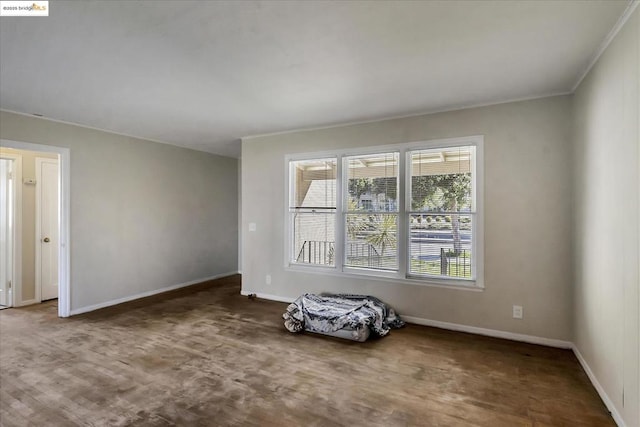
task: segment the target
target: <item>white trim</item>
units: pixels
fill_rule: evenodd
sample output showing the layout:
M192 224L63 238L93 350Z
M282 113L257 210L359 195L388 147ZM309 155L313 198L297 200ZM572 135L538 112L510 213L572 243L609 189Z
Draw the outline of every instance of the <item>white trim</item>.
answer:
M570 93L574 93L608 47L618 33L623 27L632 14L636 7L640 4L640 0L631 0L622 14L614 26L604 39L596 52L594 53L585 69L581 73L572 88Z
M441 279L429 276L416 276L402 277L387 275L390 271L367 269L360 269L353 267L345 267L345 271L341 271L337 268L326 266L296 265L291 265L284 268L286 272L317 274L354 279L361 279L369 281L373 280L399 284L403 284L441 288L445 289L483 292L485 287L476 286L476 281L464 279Z
M59 168L59 187L60 191L59 198L59 235L58 274L59 293L58 302L58 316L67 318L70 314L71 293L70 272L70 197L71 193L70 184L71 175L70 158L70 148L1 139L0 146L22 150L53 153L58 154Z
M456 111L485 107L495 106L505 104L529 101L559 96L573 95L573 91L561 91L559 92L552 92L542 95L538 95L514 98L500 101L471 104L466 105L462 104L428 110L424 110L418 113L414 113L406 115L373 118L359 121L350 121L331 124L323 126L298 128L282 131L249 135L245 136L239 139L242 141L258 138L284 135L302 132L308 132L331 129L352 126L404 119Z
M256 293L252 291L241 290L241 295L245 296L256 295L256 297L263 299L280 302L287 303L292 303L297 298L284 297L275 295L260 293Z
M620 427L627 427L623 419L613 403L589 366L576 345L572 342L572 349L582 367L610 413L616 423Z
M293 225L291 219L290 203L293 196L294 198L294 189L293 185L295 181L291 167L291 162L296 161L313 160L317 159L322 160L336 160L336 208L334 211L335 218L334 239L337 243L338 231L338 212L340 204L340 199L338 198L342 193L337 179L341 172L341 168L339 159L339 155L333 152L326 152L329 154L317 156L316 153L300 154L300 156L294 155L285 155L285 159L284 218L285 229L284 232L285 237L284 254L284 268L288 268L291 264L294 255L293 232ZM337 255L341 249L338 244L334 244L334 266L318 266L318 268L325 269L335 269L337 266Z
M574 353L587 375L617 424L621 427L627 427L610 399L584 359L574 343L567 341L490 329L433 320L410 316L402 315L401 318L408 323L460 332L470 333L476 335L480 335L526 343L564 349L571 349ZM106 307L172 290L202 282L236 274L236 271L215 276L140 294L115 300L109 302L86 307L71 311L72 316ZM255 295L261 299L285 303L292 303L296 298L254 292L249 290L241 290L240 295L245 296Z
M484 225L485 217L484 204L485 184L484 173L485 169L484 164L484 136L476 145L474 154L475 160L472 165L475 182L473 200L476 205L475 208L477 222L473 226L473 250L476 261L473 266L475 275L476 286L483 289L485 284L484 279L484 267L485 263L484 258L485 246Z
M275 136L303 132L307 132L374 123L391 120L405 119L435 114L458 111L477 108L494 106L511 103L530 101L552 97L570 95L574 93L582 81L623 26L637 6L640 0L631 0L629 4L613 28L609 33L598 50L594 55L586 68L580 75L572 89L567 91L551 92L544 94L513 98L496 101L483 102L471 104L460 104L424 110L420 112L403 115L391 116L382 116L361 120L340 122L321 126L303 127L286 130L247 135L238 138L239 142L256 138ZM215 152L146 137L132 135L111 130L99 128L72 122L6 109L0 109L1 111L28 117L35 117L53 122L81 127L87 129L105 132L130 138L138 139L200 151L225 157L238 158L234 156L226 156Z
M141 140L168 145L211 154L219 156L237 159L239 157L220 154L216 152L200 149L185 145L180 145L176 143L159 140L146 137L133 135L112 130L100 128L69 121L61 120L43 116L6 109L0 109L0 111L27 117L36 118L56 123L74 126L86 129L108 133L115 135ZM237 140L241 142L241 139Z
M335 176L336 186L336 195L334 234L334 267L329 267L335 270L344 272L344 268L346 261L346 242L347 238L346 223L346 210L344 204L344 198L348 191L348 179L343 179L344 174L349 170L346 166L345 156L336 156L336 172ZM289 243L293 245L292 239Z
M23 177L22 168L22 156L20 155L15 161L15 185L14 230L14 238L13 247L14 253L13 278L14 282L12 283L13 289L12 295L14 306L18 301L22 302L22 273L23 268L22 257L22 229L23 225L22 192L22 181Z
M567 341L510 332L471 326L447 322L438 321L411 316L401 315L402 319L409 323L449 330L469 333L521 342L565 349L571 349L573 345L571 342Z
M630 0L627 7L611 30L605 38L599 48L590 60L588 65L579 76L576 82L570 90L555 92L550 92L546 94L512 98L498 101L470 104L461 104L431 109L427 109L417 113L413 113L405 115L391 116L384 116L362 120L348 121L321 126L317 126L296 128L288 130L249 135L240 138L241 141L265 137L284 135L302 132L308 132L360 125L375 123L394 120L406 119L423 116L464 110L485 107L495 106L512 103L522 102L553 97L570 95L574 94L578 87L623 26L640 3L640 0Z
M12 181L13 191L13 209L12 252L12 288L10 306L15 307L22 305L22 210L22 155L13 153L5 153L0 155L1 158L12 159L14 163L12 167L12 171L13 177Z
M569 341L560 340L496 330L452 323L432 320L411 316L401 315L401 318L408 323L444 329L458 332L462 332L527 343L563 349L571 349L607 408L610 412L614 420L619 427L627 427L622 417L588 365L575 344ZM286 303L292 303L296 298L285 297L242 290L240 294L246 296L254 294L259 298Z
M401 315L401 318L408 323L467 333L492 337L533 344L565 349L574 349L573 343L566 341L510 332L483 328L432 320L411 316ZM255 292L246 290L242 290L240 295L247 296L254 294L259 298L280 302L289 303L293 302L297 298L293 298Z
M237 189L238 205L237 203L238 213L237 217L238 225L238 241L237 262L236 262L239 273L241 275L242 265L242 258L243 238L242 205L242 159L238 157L237 162L238 167L237 180L238 185Z
M16 304L16 307L20 307L25 306L37 304L41 303L42 302L38 299L29 299L31 300L26 300L22 301L18 304Z
M35 200L35 231L34 235L35 245L34 274L35 284L35 299L38 303L42 301L41 292L41 248L40 244L41 226L41 199L42 195L41 178L41 170L42 157L35 157L35 172L36 178L35 193L36 191Z
M321 159L336 157L342 157L379 154L391 151L396 151L400 152L402 148L408 150L447 148L468 145L476 145L484 142L484 134L476 134L466 136L423 140L405 141L398 141L387 144L376 145L364 147L357 147L318 151L294 153L285 155L285 165L288 165L289 161L299 161Z
M120 304L131 301L159 294L205 282L231 276L238 274L237 270L223 273L203 278L197 279L182 283L148 291L133 295L131 295L116 299L75 309L70 311L70 315L73 316Z
M283 267L287 268L291 261L290 257L293 255L293 228L291 222L290 204L293 191L291 164L292 159L286 154L284 161L285 179L284 196L283 200L284 208L283 210L284 214L284 243L284 262Z
M284 207L284 269L288 271L304 272L354 278L359 276L389 282L463 289L484 290L484 235L483 231L484 213L483 207L484 183L484 135L466 136L380 145L375 146L290 154L285 154ZM474 154L473 170L474 176L474 215L476 219L473 229L472 247L475 254L473 269L474 279L465 279L428 276L410 276L409 271L410 261L408 255L408 238L399 238L398 243L402 249L398 249L398 271L386 271L346 266L344 256L346 236L344 229L344 196L347 184L345 165L349 157L391 152L398 153L398 178L404 177L398 188L398 211L392 213L398 215L398 229L404 234L406 230L407 203L404 188L409 177L406 165L409 161L407 153L414 150L458 147L459 146L474 146ZM308 265L293 263L294 259L290 203L293 192L294 177L291 168L291 162L315 159L336 159L336 189L335 266Z
M405 230L396 236L399 265L403 268L407 275L410 275L411 269L411 260L410 256L411 248L411 232L410 228L411 204L411 186L413 166L411 156L411 150L405 147L400 151L400 155L404 161L399 163L398 176L398 208L403 210L403 214L398 216L398 230Z

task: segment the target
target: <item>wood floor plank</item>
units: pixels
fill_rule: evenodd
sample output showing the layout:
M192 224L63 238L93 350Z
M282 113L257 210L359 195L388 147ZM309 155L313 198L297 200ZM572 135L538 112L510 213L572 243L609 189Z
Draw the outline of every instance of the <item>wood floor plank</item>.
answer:
M0 425L5 426L213 426L524 426L611 426L615 424L573 354L568 351L413 325L392 332L387 337L360 343L309 334L289 334L283 327L281 315L287 304L261 300L250 300L240 295L240 276L235 276L66 319L56 318L56 302L0 311Z

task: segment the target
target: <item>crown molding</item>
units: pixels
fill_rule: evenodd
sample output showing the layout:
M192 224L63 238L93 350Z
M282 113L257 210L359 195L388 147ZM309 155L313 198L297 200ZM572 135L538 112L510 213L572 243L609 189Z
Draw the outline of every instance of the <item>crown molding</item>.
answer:
M571 93L574 93L608 47L618 33L630 17L640 2L640 0L630 0L629 4L614 26L605 38L599 48L591 58L587 67L583 70L578 79L572 88Z

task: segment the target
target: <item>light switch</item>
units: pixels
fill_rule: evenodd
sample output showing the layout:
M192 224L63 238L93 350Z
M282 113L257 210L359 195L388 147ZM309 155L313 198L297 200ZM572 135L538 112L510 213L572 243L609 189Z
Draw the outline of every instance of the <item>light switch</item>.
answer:
M256 231L256 223L249 223L249 231Z

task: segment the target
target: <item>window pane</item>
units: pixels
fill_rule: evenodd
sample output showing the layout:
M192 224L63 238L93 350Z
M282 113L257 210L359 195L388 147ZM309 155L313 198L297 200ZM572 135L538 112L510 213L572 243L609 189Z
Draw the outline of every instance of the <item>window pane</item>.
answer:
M474 152L474 147L452 147L454 148L432 149L415 151L411 153L411 210L426 212L472 212L474 208L472 204L472 164Z
M397 202L398 194L398 153L385 153L365 156L353 156L347 158L347 197L346 210L352 212L397 212L398 206Z
M291 161L290 166L291 179L292 183L289 202L293 241L291 257L291 263L335 266L334 252L335 248L336 170L337 158L298 161Z
M335 266L335 261L334 257L335 243L335 211L325 210L323 211L316 210L307 212L295 212L291 213L293 228L293 263Z
M336 208L336 167L337 161L334 157L329 159L324 159L297 161L291 162L291 178L292 186L289 205L292 208Z
M345 251L346 266L391 270L398 270L397 241L397 214L346 214L346 231L347 235Z
M439 214L415 214L409 215L410 240L409 251L411 275L425 275L472 279L472 254L471 250L472 222L472 215L450 214Z

